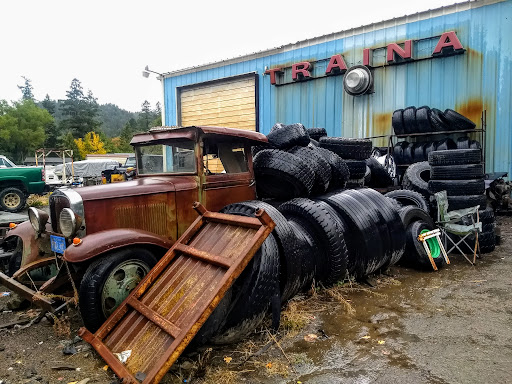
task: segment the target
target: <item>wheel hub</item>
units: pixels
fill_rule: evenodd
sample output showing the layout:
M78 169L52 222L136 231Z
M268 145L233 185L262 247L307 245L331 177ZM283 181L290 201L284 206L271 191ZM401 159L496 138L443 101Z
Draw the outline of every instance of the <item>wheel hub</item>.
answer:
M15 208L20 205L21 201L20 197L15 193L7 193L3 198L3 204L7 207L12 209Z
M105 316L107 317L113 312L144 277L149 272L150 268L147 264L139 260L127 260L114 268L105 281L102 292L102 309Z

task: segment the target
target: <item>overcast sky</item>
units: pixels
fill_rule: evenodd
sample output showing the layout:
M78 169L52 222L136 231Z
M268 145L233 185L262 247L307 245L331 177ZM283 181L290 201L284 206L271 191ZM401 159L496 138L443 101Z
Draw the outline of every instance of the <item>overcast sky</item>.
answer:
M147 79L141 76L145 65L158 72L165 72L229 58L375 22L452 4L455 0L395 0L319 1L307 0L272 1L214 0L163 1L151 0L137 1L89 0L85 1L61 0L0 0L0 33L1 39L0 78L0 99L17 100L22 96L17 86L23 84L22 75L32 80L35 98L40 101L48 93L52 99L63 99L74 77L81 81L85 91L92 90L100 103L112 103L132 111L138 111L145 98L153 105L162 98L161 83L153 76Z

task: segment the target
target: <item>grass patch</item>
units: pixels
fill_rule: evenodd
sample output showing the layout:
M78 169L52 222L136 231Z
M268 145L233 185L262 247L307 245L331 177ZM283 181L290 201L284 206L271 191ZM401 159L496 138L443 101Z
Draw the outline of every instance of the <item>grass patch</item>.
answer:
M29 207L35 207L35 208L47 206L49 205L49 198L51 194L47 194L42 196L38 195L30 195L27 200L27 203Z

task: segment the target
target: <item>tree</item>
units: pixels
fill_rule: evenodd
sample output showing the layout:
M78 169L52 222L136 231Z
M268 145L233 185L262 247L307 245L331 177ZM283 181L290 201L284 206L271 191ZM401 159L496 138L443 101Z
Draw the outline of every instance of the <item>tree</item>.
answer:
M52 101L47 93L45 99L40 103L41 107L47 110L51 114L54 119L48 124L45 127L45 137L46 135L44 146L47 148L56 148L59 140L60 130L59 130L55 121L55 115L57 107L57 103L53 100Z
M153 126L162 126L162 118L161 111L162 113L160 102L157 102L155 107L154 114L154 118L151 124Z
M17 162L22 162L28 154L43 146L45 138L45 127L53 121L53 118L47 110L39 107L31 100L26 99L19 102L14 102L11 107L5 100L0 101L0 153L5 153Z
M84 160L87 154L103 154L107 153L104 147L104 142L100 139L100 135L95 132L88 132L83 138L75 139L74 141L78 149L81 158Z
M151 107L150 103L146 100L142 103L141 107L142 107L140 118L142 120L142 124L141 127L144 131L148 131L150 127L150 121L152 121L152 114Z
M18 88L21 90L22 94L22 100L34 100L33 91L32 93L33 87L31 84L31 80L24 76L21 77L24 79L24 85L22 86L18 85Z
M88 91L87 96L84 95L83 89L80 81L76 78L71 81L70 89L66 94L68 98L62 102L62 113L65 118L61 123L61 130L71 131L75 138L83 137L89 132L97 131L101 124L96 120L98 113L98 107L97 100L93 95L92 91Z

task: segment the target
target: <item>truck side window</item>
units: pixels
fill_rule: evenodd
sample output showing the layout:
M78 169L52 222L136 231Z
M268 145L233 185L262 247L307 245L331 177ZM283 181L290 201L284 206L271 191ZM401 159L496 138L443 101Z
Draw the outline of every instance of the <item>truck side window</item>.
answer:
M148 145L136 147L136 155L139 174L157 174L162 173L166 174L173 173L196 173L196 167L194 149L194 142L190 140L182 140L166 144Z
M208 174L237 173L248 172L248 167L244 144L235 142L221 142L210 140L204 140L203 165L206 173Z

